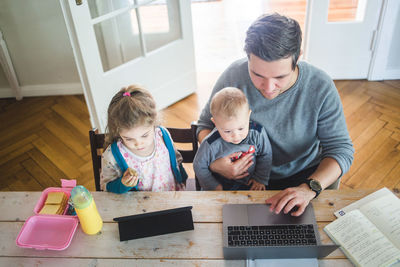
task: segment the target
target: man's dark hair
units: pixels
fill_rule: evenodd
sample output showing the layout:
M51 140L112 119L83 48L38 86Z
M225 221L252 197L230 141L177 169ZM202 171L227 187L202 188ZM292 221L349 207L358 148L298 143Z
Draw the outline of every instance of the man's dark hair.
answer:
M258 18L249 28L246 34L245 46L244 49L249 57L251 53L264 60L269 62L286 58L292 56L292 69L295 69L298 58L299 58L302 38L302 33L299 25L296 20L275 13L273 14L264 15Z

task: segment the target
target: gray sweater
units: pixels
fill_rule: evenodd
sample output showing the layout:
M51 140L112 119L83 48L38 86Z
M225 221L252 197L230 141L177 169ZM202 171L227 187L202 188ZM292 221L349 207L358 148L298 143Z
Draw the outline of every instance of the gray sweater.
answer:
M273 159L270 179L279 179L288 177L306 168L317 165L323 158L330 157L337 161L342 171L341 176L348 171L353 161L354 149L347 128L339 95L331 78L324 72L305 62L298 62L299 75L297 80L293 86L272 100L267 99L254 87L249 75L247 57L233 63L220 77L215 85L209 100L200 115L198 131L207 128L213 130L214 126L210 119L210 100L215 93L225 87L236 87L242 90L247 97L252 111L251 119L260 123L266 129L272 148Z
M250 178L251 178L262 184L268 185L269 177L272 163L271 146L265 129L259 124L255 122L250 122L249 132L246 138L239 144L234 144L224 141L217 130L215 129L203 140L195 157L193 164L194 171L202 189L207 190L213 190L220 184L216 178L216 177L224 179L224 177L210 171L209 166L212 162L219 158L229 155L235 152L246 152L252 144L255 148L253 159L254 164L248 170L249 176L243 178L235 181L239 183L247 184Z

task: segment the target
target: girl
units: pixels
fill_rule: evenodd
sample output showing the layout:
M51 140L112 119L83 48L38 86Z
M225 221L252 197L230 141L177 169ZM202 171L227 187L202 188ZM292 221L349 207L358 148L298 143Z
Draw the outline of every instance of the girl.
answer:
M105 144L105 150L102 156L102 164L100 182L102 190L105 190L116 193L124 193L131 190L150 191L159 191L184 190L187 175L181 164L182 158L178 151L174 148L171 137L166 129L158 125L156 106L154 99L148 91L136 85L132 85L122 89L114 96L109 105L108 110L108 124L106 129Z

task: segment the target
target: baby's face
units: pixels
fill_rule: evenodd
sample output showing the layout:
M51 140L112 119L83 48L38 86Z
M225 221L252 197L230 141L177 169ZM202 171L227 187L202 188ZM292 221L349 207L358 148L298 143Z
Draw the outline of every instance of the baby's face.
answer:
M154 149L154 139L155 133L153 125L147 126L144 125L140 126L134 127L130 129L121 129L120 134L123 144L128 148L135 154L143 157L151 155Z
M236 116L229 117L221 114L213 117L213 121L215 125L223 140L230 143L237 144L241 143L247 136L249 131L250 110L246 107L241 107Z

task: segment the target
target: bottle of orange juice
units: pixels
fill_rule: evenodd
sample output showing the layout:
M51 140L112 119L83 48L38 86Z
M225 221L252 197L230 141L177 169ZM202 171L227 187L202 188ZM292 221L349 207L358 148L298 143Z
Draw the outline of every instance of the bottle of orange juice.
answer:
M102 228L103 223L102 219L99 214L94 200L90 192L83 186L80 185L73 188L71 192L71 199L75 210L78 216L83 232L90 235L97 234Z

